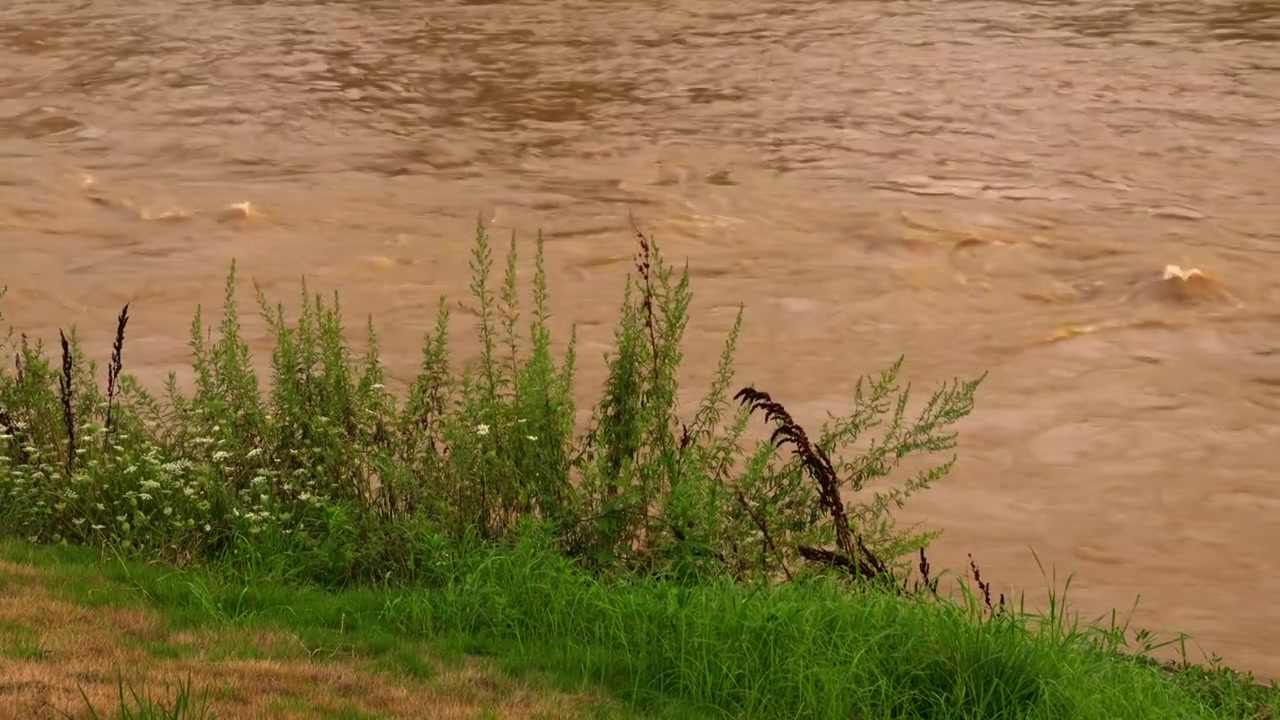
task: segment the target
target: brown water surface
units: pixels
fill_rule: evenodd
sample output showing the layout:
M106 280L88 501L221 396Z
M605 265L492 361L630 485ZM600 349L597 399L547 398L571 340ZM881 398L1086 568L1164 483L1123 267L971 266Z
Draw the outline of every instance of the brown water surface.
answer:
M296 298L299 277L341 292L352 318L375 312L399 378L410 374L439 295L464 296L471 226L479 213L496 230L545 231L560 328L577 321L590 359L605 347L631 253L628 214L653 231L670 256L690 259L697 295L688 348L692 388L709 375L736 302L747 306L740 379L767 389L811 422L843 403L853 377L907 353L911 378L925 382L991 370L976 413L964 427L957 473L914 505L910 516L947 529L934 564L958 566L972 550L990 577L1038 592L1044 585L1030 551L1075 577L1074 597L1089 614L1144 599L1137 623L1158 630L1187 630L1230 662L1280 678L1280 308L1280 2L1232 0L1070 1L569 0L550 2L367 0L7 0L0 5L0 272L7 320L43 338L74 322L105 351L115 310L134 302L127 365L150 380L186 361L185 332L195 303L215 304L231 257L276 299ZM589 363L582 388L589 395L602 375Z

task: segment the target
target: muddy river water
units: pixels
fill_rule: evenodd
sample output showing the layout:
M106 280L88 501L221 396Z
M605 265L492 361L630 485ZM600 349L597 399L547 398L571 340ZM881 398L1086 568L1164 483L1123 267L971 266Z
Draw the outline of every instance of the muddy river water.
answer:
M585 351L583 398L593 395L630 254L629 216L654 233L669 256L689 259L696 296L687 349L691 389L708 377L737 302L747 305L739 378L773 392L806 421L841 408L853 378L906 353L908 376L920 384L991 371L975 413L963 426L956 473L910 507L906 517L946 529L933 564L959 567L971 551L1002 587L1045 588L1032 553L1074 578L1073 597L1087 615L1129 605L1142 594L1136 625L1192 633L1204 649L1263 676L1280 677L1280 354L1280 1L1229 0L976 0L869 2L822 0L574 0L527 2L376 0L7 0L0 4L0 277L6 321L45 339L72 323L106 352L117 307L134 303L127 365L152 382L186 361L186 332L195 303L216 304L230 259L278 300L297 298L299 277L342 294L351 319L376 314L396 376L409 376L439 296L464 297L470 233L478 216L501 235L545 233L558 329L577 322Z

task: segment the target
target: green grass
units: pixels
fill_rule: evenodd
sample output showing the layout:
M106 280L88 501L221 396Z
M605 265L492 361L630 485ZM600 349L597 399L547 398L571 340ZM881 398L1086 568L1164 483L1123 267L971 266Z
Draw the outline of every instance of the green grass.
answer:
M108 716L117 720L203 720L209 717L207 694L193 691L193 680L189 677L179 683L173 692L158 696L147 690L129 686L122 680L118 680L118 697L116 713ZM103 717L85 697L86 713L91 720L98 720ZM165 698L172 693L172 700Z
M259 378L240 330L237 277L232 266L216 332L197 307L190 334L192 393L183 392L176 374L158 395L123 371L130 308L120 311L106 373L85 357L73 327L52 361L39 343L8 334L14 361L0 368L0 534L64 550L6 549L36 563L65 558L63 589L81 603L109 607L127 595L163 610L174 628L270 626L289 632L312 659L364 658L422 684L433 682L440 667L420 653L486 656L510 673L563 689L604 688L632 713L653 717L814 718L1139 718L1270 717L1277 695L1221 668L1161 668L1129 657L1127 628L1077 624L1059 601L1048 615L1028 615L1013 604L990 601L985 584L958 599L939 595L924 552L934 532L902 531L890 512L945 477L955 461L953 425L972 411L981 378L944 384L920 404L900 379L903 363L852 382L849 411L809 433L774 397L752 386L733 391L733 359L742 313L728 329L718 372L692 415L679 413L681 343L692 296L687 271L677 273L643 233L623 295L606 377L585 427L575 424L575 341L553 342L541 239L536 246L529 307L521 299L515 238L495 289L491 241L479 228L471 262L477 356L461 364L451 351L448 308L442 299L435 329L424 338L420 373L402 396L388 391L372 319L360 352L350 343L340 304L304 289L296 318L258 292L258 310L274 334L270 378ZM109 581L72 546L110 550ZM217 657L267 657L271 649L231 643ZM183 656L179 645L147 644L154 658ZM120 709L153 707L121 686ZM767 441L749 441L753 417L773 432ZM923 470L903 476L904 459Z
M362 655L422 682L430 682L436 666L413 655L415 643L494 657L505 671L539 686L569 691L603 687L634 717L724 718L1191 718L1264 717L1280 708L1277 696L1229 674L1186 669L1174 674L1103 651L1090 628L1070 625L1061 614L1055 621L1012 615L980 619L958 604L909 600L879 591L852 594L839 584L818 578L781 585L746 586L728 581L682 586L622 577L602 581L529 539L514 546L460 554L448 570L451 580L437 587L330 590L246 582L218 569L180 569L101 556L91 551L43 548L12 542L0 546L3 558L57 571L59 594L81 602L91 598L103 605L145 605L163 610L172 630L212 626L269 628L298 636L308 648L329 656Z
M54 650L35 658L27 654L0 656L0 674L16 681L0 683L0 707L19 713L61 711L73 717L218 717L216 713L237 712L239 716L285 715L289 717L404 717L444 708L454 716L471 717L488 709L505 717L633 717L618 700L611 700L595 688L582 689L544 672L503 673L494 663L463 652L466 640L399 633L378 612L386 598L328 597L316 588L294 588L303 601L286 607L257 596L242 599L248 611L231 620L225 613L208 612L211 596L220 606L229 602L230 586L209 567L178 569L71 546L37 546L21 541L0 541L0 579L18 579L0 604L0 639L17 638L28 644L50 642ZM50 703L32 690L47 684L81 688L78 701ZM336 622L312 626L307 614L337 610ZM379 694L399 699L390 704L366 697ZM107 646L115 659L98 654ZM106 621L88 620L100 612Z

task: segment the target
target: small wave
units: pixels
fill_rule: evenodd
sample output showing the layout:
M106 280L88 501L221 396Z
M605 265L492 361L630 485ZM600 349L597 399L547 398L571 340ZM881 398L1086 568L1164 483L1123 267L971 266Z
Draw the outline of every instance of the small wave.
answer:
M1065 323L1048 334L1037 339L1034 343L1038 345L1055 343L1082 336L1118 330L1133 329L1177 329L1182 323L1160 318L1144 318L1131 320L1113 320L1090 324L1082 323Z
M220 222L229 222L237 220L248 219L263 216L249 201L240 201L242 202L232 203L223 208L216 213L216 219Z
M89 200L101 206L123 212L143 221L164 222L187 221L202 217L209 217L221 223L265 217L250 201L235 202L213 211L190 210L176 205L161 209L145 206L140 206L129 197L115 197L100 189L95 177L87 173L80 175L78 184Z
M137 211L139 219L150 221L164 221L168 222L189 220L193 218L193 213L183 208L174 206L166 209L157 211L149 208L142 208Z
M1147 283L1147 289L1159 299L1180 304L1194 304L1210 302L1227 302L1238 303L1237 299L1230 293L1219 279L1196 267L1185 268L1175 264L1168 264L1155 283Z
M1042 200L1046 201L1067 200L1072 198L1071 193L1051 188L1013 184L974 178L942 178L925 175L912 175L886 179L872 184L872 188L923 196L950 196L968 199Z

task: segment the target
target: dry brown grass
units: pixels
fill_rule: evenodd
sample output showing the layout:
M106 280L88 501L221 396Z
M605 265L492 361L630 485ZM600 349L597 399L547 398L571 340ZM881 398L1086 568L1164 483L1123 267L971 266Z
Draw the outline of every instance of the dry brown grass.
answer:
M40 573L31 567L0 561L0 718L20 720L85 716L84 694L103 717L113 717L118 703L118 679L167 700L189 673L196 691L209 689L210 708L221 718L314 718L345 709L388 718L474 718L487 711L487 716L504 718L565 717L580 714L592 698L538 690L500 676L475 659L441 665L433 678L424 681L373 669L368 657L320 657L308 651L296 637L247 627L171 632L158 614L145 609L112 607L89 608L55 597ZM256 648L271 659L223 659L227 645ZM157 657L147 649L158 644L179 648L178 657Z

